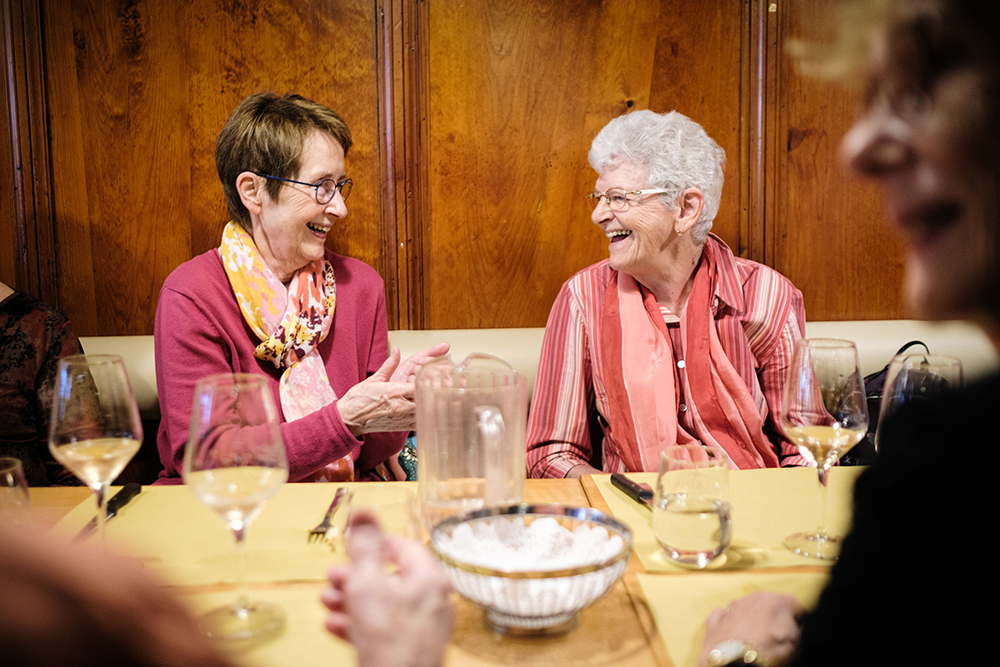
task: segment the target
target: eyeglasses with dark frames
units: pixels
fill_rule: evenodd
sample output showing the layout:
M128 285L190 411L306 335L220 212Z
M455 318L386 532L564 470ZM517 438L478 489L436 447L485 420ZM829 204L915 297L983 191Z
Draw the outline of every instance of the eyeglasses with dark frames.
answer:
M317 183L308 183L286 178L279 177L258 172L254 172L259 176L269 179L290 183L302 185L313 188L316 200L319 204L324 205L330 202L339 190L342 197L346 201L351 191L353 182L349 177L339 182L329 179L324 179Z

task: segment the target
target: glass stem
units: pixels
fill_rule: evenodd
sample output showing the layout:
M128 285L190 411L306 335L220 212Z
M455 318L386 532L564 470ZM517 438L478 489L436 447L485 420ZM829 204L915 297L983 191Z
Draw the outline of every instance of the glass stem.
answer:
M107 546L106 530L105 526L106 522L106 499L108 484L100 484L92 488L95 498L97 506L97 513L96 517L97 523L97 530L101 544L105 547Z
M246 540L247 526L245 522L241 522L231 525L234 534L237 559L237 567L239 574L239 584L237 601L236 606L242 612L246 612L250 606L249 596L248 577L246 553Z
M826 462L816 467L819 479L819 510L817 534L821 540L826 539L826 521L827 495L829 471L830 463Z

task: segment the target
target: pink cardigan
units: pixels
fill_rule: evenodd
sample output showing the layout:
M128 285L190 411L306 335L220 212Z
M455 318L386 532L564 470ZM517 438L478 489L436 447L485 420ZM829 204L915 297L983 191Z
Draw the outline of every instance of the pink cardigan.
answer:
M244 321L224 271L218 251L213 249L179 266L166 280L160 293L155 324L155 353L158 395L162 416L157 442L163 470L157 483L179 483L196 381L204 377L225 372L253 373L267 376L280 414L279 386L280 370L253 357L258 338ZM358 260L337 255L327 250L326 257L334 268L337 301L332 330L318 348L336 396L343 396L348 389L375 372L389 355L383 281L371 267ZM281 414L281 426L289 461L289 481L297 481L351 452L358 470L368 470L401 450L407 433L376 433L357 438L352 435L339 415L335 402L299 420L287 423Z

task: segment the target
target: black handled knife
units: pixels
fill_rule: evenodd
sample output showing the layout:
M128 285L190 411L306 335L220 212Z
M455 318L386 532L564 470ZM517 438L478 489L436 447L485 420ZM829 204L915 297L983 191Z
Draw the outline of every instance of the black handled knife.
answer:
M651 487L647 484L640 484L630 479L623 474L619 473L615 473L611 475L611 483L645 508L652 510L654 493Z
M142 486L135 482L130 482L124 486L110 499L106 503L106 520L113 518L118 512L124 506L140 493ZM97 528L97 518L95 515L77 535L76 539L81 540L90 536Z

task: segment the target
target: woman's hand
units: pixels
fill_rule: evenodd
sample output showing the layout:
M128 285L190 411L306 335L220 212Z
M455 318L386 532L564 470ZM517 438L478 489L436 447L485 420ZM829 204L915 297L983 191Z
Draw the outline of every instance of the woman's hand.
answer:
M413 430L415 423L415 387L412 380L421 367L432 358L448 352L448 343L442 343L422 352L416 353L401 364L399 348L394 348L392 353L376 373L351 388L337 403L337 408L346 426L356 436L373 432L396 432Z
M450 598L451 586L440 565L420 543L384 533L370 514L352 516L351 534L347 549L352 564L332 568L329 573L330 587L322 593L321 599L330 612L326 620L326 628L335 635L352 642L357 649L359 666L433 667L441 664L454 621L455 611ZM387 564L396 567L393 573L386 569Z
M425 363L434 358L448 353L450 346L448 343L440 343L424 351L413 354L400 364L392 375L391 380L401 382L408 382L412 383L415 379L416 375ZM398 354L398 348L394 348L393 354Z
M698 664L703 666L708 664L708 654L715 647L728 640L737 640L753 647L767 664L776 665L786 662L797 647L800 634L799 619L806 611L794 596L763 592L758 592L734 601L725 608L717 608L709 615L705 625L705 637Z

